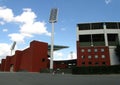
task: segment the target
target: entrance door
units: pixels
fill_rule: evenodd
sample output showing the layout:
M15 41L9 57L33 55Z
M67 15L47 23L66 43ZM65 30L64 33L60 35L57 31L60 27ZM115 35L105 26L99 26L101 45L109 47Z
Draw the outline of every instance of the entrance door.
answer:
M14 65L11 65L10 68L10 72L14 72L13 67L14 69Z

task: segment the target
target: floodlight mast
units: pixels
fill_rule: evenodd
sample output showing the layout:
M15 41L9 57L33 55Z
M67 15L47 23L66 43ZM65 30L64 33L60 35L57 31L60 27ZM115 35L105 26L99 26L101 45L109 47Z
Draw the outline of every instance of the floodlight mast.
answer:
M49 21L52 25L51 39L51 50L50 54L51 52L50 59L50 72L54 71L53 70L53 54L54 50L53 52L54 48L54 23L58 22L57 21L57 13L58 15L57 10L58 12L57 8L52 8L54 9L51 9L50 17Z
M14 41L12 45L10 51L11 49L11 57L12 55L12 51L14 50L16 43L16 41Z

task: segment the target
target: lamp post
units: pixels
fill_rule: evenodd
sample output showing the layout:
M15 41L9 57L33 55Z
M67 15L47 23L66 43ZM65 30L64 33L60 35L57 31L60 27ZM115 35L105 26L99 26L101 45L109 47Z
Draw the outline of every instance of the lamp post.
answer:
M50 61L50 72L54 71L53 70L53 54L54 50L53 52L54 48L54 23L57 22L57 8L55 8L51 9L51 11L49 21L52 25L51 39L51 50L50 54L51 52Z

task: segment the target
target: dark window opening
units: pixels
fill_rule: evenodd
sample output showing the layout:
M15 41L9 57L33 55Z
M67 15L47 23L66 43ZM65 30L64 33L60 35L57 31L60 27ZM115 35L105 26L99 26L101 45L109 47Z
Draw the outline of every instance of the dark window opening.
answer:
M81 56L82 59L86 59L85 58L84 54L83 56Z
M91 36L89 35L79 35L79 38L80 42L90 42L91 40Z
M93 44L95 46L102 46L100 45L104 46L105 45L104 36L103 34L94 34L93 36L92 34Z
M106 62L102 62L102 65L106 65Z
M93 64L91 63L93 62L88 62L89 65Z
M95 61L95 65L98 65L100 63L96 62Z
M92 25L92 29L103 29L103 23L93 23Z
M104 23L106 24L106 28L109 29L118 29L118 27L117 23L113 23L115 22L111 23Z
M91 46L91 35L79 35L79 38L80 46Z
M85 65L85 62L82 62L82 65Z
M118 23L118 27L120 30L120 23Z
M109 34L107 35L108 37L108 44L111 46L116 46L117 45L119 41L118 42L119 38L118 40L118 34Z
M45 62L45 59L43 57L42 62Z
M79 30L89 30L90 28L90 24L78 24Z

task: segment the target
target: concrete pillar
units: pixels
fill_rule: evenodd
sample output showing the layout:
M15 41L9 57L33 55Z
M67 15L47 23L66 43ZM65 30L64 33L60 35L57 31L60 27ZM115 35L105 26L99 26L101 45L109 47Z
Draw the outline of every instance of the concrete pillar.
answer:
M105 46L108 46L108 39L106 29L106 24L104 22L103 26L104 30L104 34L105 42Z

